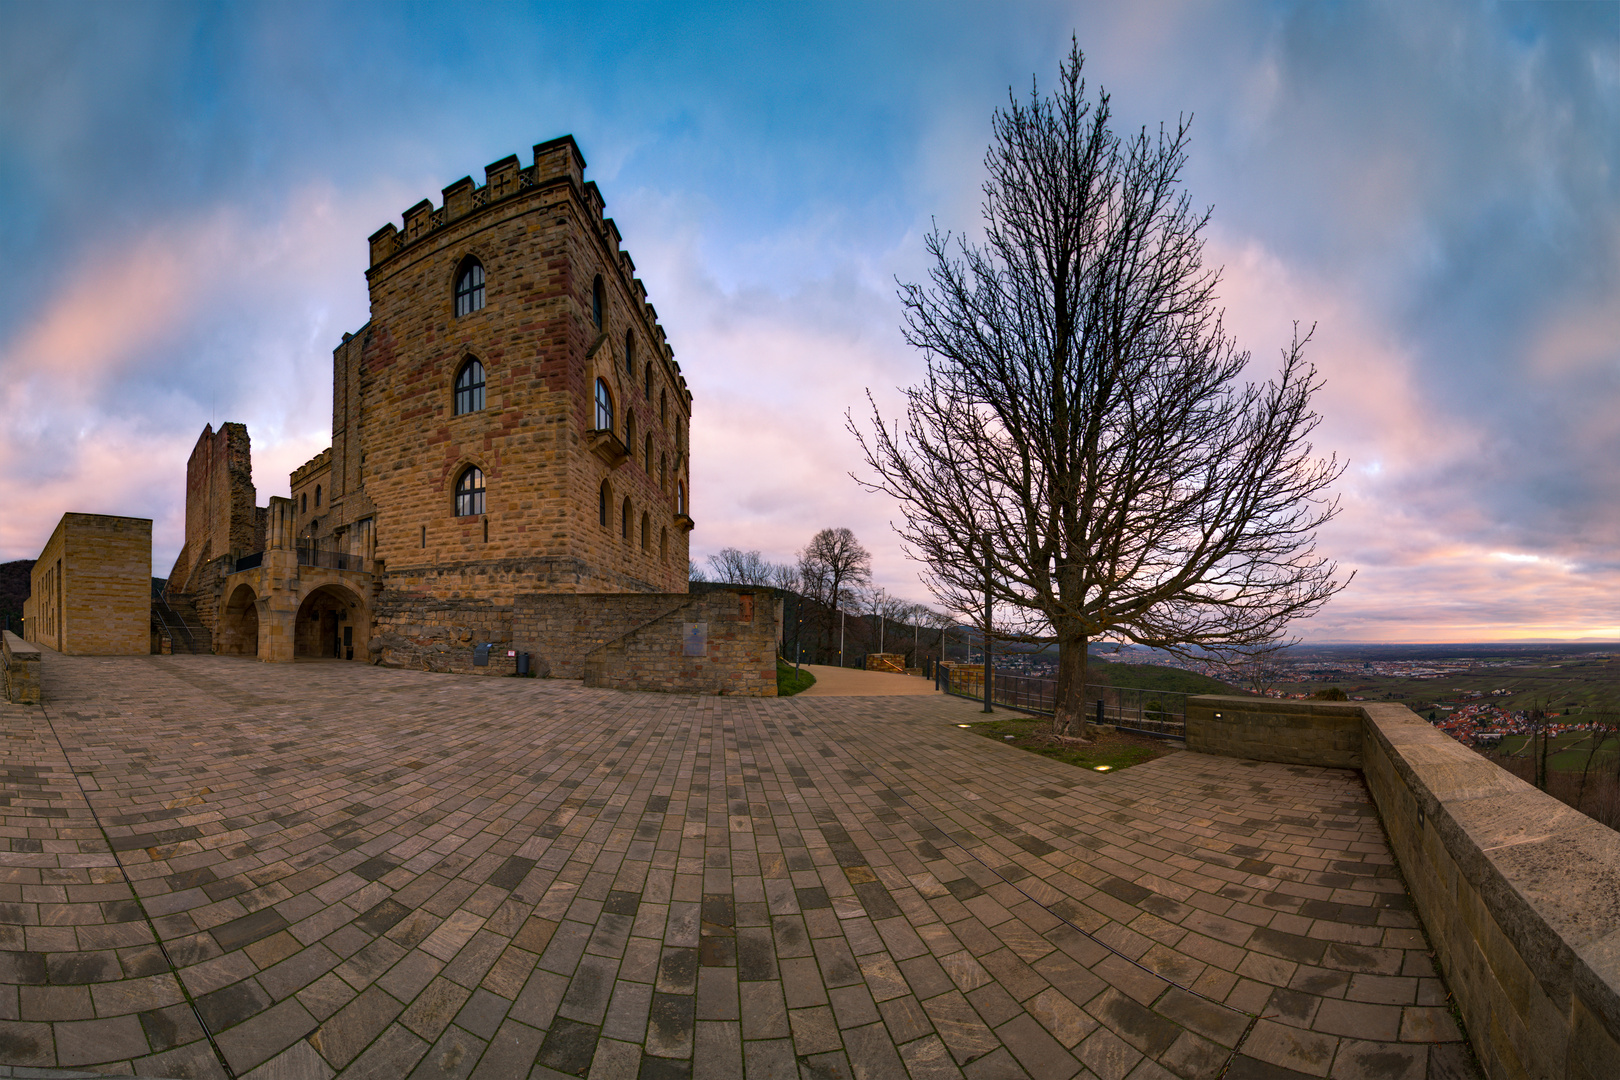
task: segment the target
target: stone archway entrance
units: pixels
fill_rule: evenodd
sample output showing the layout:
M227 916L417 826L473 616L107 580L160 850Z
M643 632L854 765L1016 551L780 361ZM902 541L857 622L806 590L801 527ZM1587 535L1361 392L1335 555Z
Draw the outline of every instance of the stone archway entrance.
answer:
M364 610L359 597L342 585L328 584L313 590L301 603L294 623L294 657L301 658L367 659L366 647L369 636L369 621L363 617Z
M257 657L259 650L259 616L256 593L249 585L239 584L231 593L226 602L219 625L219 632L216 638L216 649L220 654L227 655Z

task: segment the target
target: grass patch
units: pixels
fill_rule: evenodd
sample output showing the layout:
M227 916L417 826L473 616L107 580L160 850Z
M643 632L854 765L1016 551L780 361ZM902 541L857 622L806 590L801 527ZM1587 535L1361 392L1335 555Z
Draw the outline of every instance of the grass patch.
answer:
M807 689L815 683L816 679L809 671L801 669L796 672L793 666L778 657L777 666L777 678L778 696L791 696Z
M1027 717L1011 717L971 724L974 733L1074 766L1094 770L1099 766L1107 766L1109 771L1119 770L1176 752L1180 747L1166 741L1145 736L1094 729L1091 745L1076 745L1053 738L1051 721L1043 718Z

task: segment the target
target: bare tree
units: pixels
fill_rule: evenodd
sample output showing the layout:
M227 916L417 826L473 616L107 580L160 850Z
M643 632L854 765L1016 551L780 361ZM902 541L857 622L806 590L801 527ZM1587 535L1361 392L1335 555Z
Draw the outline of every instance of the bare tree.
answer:
M873 403L870 436L849 422L876 477L862 482L899 500L905 522L896 527L910 554L927 564L929 585L946 610L983 614L987 577L996 609L995 636L1058 643L1057 730L1083 725L1087 643L1102 635L1171 650L1242 648L1275 639L1291 619L1309 615L1341 588L1333 562L1315 553L1315 530L1338 511L1324 491L1343 469L1335 458L1316 459L1307 438L1319 419L1309 402L1319 384L1297 329L1275 379L1262 385L1236 383L1249 361L1226 331L1215 299L1220 272L1204 269L1202 232L1208 220L1178 188L1188 143L1188 124L1122 139L1111 131L1109 95L1087 100L1077 43L1061 68L1058 92L996 111L983 191L984 246L935 230L927 239L931 285L901 284L906 340L926 355L926 379L909 390L905 420L888 423Z
M718 582L751 586L766 586L771 584L774 570L773 565L763 559L759 550L743 551L733 547L725 547L717 554L707 558L714 581Z
M802 583L799 568L793 563L772 564L770 584L777 588L787 592L798 593L802 592Z
M1232 684L1245 686L1257 695L1267 696L1290 672L1282 659L1290 644L1287 640L1274 639L1231 650L1218 666Z
M871 579L871 555L858 541L850 529L840 527L820 530L799 554L798 567L806 594L822 607L829 648L838 610L855 599L855 591Z
M824 529L815 534L799 555L799 572L808 587L814 581L817 590L813 597L834 610L852 598L852 590L869 583L871 574L871 556L847 527Z
M689 581L698 583L707 582L707 576L694 560L689 559L688 565L689 569Z

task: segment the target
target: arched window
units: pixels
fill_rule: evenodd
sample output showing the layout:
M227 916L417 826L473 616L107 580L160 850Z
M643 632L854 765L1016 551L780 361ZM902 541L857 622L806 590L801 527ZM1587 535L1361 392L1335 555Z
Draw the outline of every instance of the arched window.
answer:
M668 534L667 527L662 527L660 533L660 557L662 562L667 564L668 560Z
M634 457L636 432L635 415L632 409L627 407L626 412L625 445L626 452L632 457Z
M598 275L594 280L592 288L592 322L600 330L603 325L604 289L602 277Z
M650 396L652 377L652 365L650 361L645 365L644 374L644 398L650 402Z
M599 492L599 525L606 529L609 525L609 509L611 501L611 494L609 482L604 480L601 485Z
M676 424L676 436L675 441L677 450L684 448L684 433L682 421L677 417Z
M641 519L640 544L641 550L645 553L649 551L651 542L650 533L650 516L647 512L643 512Z
M322 498L322 489L321 485L316 485L314 503L317 509L321 506Z
M461 473L455 488L455 516L475 516L485 513L485 486L481 469L475 466L470 466Z
M456 377L454 387L454 415L461 415L482 410L485 405L485 370L478 360L469 358L461 367Z
M480 310L485 306L485 272L480 262L475 258L468 258L463 264L457 276L455 288L455 313L458 318Z
M658 481L661 492L668 493L667 480L667 454L660 453L658 476Z
M625 363L626 373L633 387L635 359L635 344L632 330L627 329L625 333Z
M301 513L308 513L308 493L306 492L301 497Z
M630 498L627 496L622 503L621 533L622 537L627 543L631 540L632 532L632 507Z
M677 515L686 515L685 491L683 483L678 481L676 485L676 511Z
M661 390L660 395L659 414L660 418L660 422L667 422L667 391Z
M645 438L645 448L643 460L644 468L648 475L652 474L653 450L653 442L652 435L649 433Z
M611 393L605 380L600 378L596 380L595 401L595 430L612 432L614 425L614 411Z

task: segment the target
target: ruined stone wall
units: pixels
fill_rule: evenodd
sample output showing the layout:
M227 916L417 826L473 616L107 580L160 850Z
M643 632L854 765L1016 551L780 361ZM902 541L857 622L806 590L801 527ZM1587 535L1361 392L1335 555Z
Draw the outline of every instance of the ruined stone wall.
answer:
M688 525L676 515L675 484L689 484L686 451L691 400L644 291L593 186L583 182L583 162L570 138L536 147L536 166L521 170L515 157L489 166L483 188L466 179L446 189L440 210L425 202L405 212L405 233L390 225L372 238L371 322L334 352L333 445L330 452L331 511L316 531L329 536L369 516L374 519L375 557L386 567L389 590L417 598L449 599L438 580L484 563L490 571L470 573L458 595L505 605L527 591L674 592L686 587ZM636 453L616 465L589 451L595 376L610 380L621 437L626 406L636 415ZM454 282L468 256L478 258L485 271L484 308L456 316ZM484 366L484 408L460 415L454 413L454 379L470 358ZM454 485L469 465L483 471L485 513L456 516ZM606 301L600 330L592 318L592 284L602 275ZM601 526L598 501L603 479L611 482L609 525ZM623 499L631 500L631 539L623 537ZM627 329L633 344L635 371L625 368ZM535 568L527 580L510 568L525 559Z
M71 513L64 515L37 560L31 578L31 592L40 599L35 606L36 616L26 627L29 639L64 653L96 655L144 655L150 652L151 592L151 520L135 518Z
M256 493L252 479L250 438L245 424L224 422L216 433L210 425L205 426L187 463L185 541L168 578L168 588L173 592L190 595L198 589L193 580L199 568L215 558L264 550L264 523L256 505Z
M385 592L374 606L374 627L368 646L370 656L380 665L430 671L503 675L515 671L515 660L505 654L513 649L513 612L511 606L478 599L449 600ZM477 667L473 661L476 645L490 643L489 667Z

